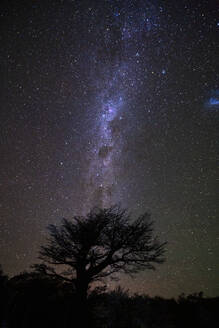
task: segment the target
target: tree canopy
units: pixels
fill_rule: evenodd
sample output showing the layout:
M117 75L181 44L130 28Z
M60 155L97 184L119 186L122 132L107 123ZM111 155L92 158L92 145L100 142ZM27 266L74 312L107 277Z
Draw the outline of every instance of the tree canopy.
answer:
M44 262L34 266L36 270L51 276L71 282L79 293L86 295L88 287L92 281L96 281L119 272L123 272L129 274L133 274L146 269L155 269L154 264L164 262L165 243L159 242L158 238L153 236L153 223L148 212L133 220L128 212L117 207L112 207L107 209L102 209L98 208L89 212L86 216L76 216L71 220L63 219L61 226L49 225L49 235L47 245L41 246L39 258Z

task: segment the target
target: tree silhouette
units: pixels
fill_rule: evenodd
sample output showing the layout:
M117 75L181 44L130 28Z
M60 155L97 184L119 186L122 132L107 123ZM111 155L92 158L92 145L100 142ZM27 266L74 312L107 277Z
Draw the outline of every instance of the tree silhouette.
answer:
M86 304L87 293L89 285L93 282L114 274L118 272L133 274L146 269L155 269L154 263L162 263L164 260L163 256L165 243L160 243L156 237L153 237L153 223L148 212L133 220L126 210L122 210L118 207L112 207L108 209L95 209L88 213L85 217L79 216L75 216L72 221L63 218L62 226L49 225L49 236L47 246L41 246L39 258L44 261L42 264L35 264L34 268L38 271L56 278L65 280L72 283L75 288L78 301L82 304Z
M72 298L71 288L68 284L59 280L34 272L23 272L16 276L12 277L9 281L11 293L10 298L10 303L8 317L8 323L10 328L22 327L23 328L29 327L33 328L40 327L68 327L73 325L68 320L70 309L68 302L69 298Z

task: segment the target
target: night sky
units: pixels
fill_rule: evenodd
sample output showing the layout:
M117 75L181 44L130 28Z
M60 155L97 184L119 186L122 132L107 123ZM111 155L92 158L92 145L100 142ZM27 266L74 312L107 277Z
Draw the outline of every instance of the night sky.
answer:
M1 80L0 105L0 261L5 272L11 276L17 274L36 262L39 246L45 242L48 223L59 224L63 217L70 218L76 214L85 214L94 206L107 207L116 203L130 210L136 216L146 211L151 212L155 230L162 241L168 241L166 257L167 261L154 272L145 271L134 278L124 278L119 282L132 292L169 297L201 291L207 296L219 296L219 222L217 216L216 180L217 175L219 91L219 1L212 1L105 0L87 1L81 0L49 1L6 1L0 5L1 24L0 41ZM107 281L111 288L119 283Z

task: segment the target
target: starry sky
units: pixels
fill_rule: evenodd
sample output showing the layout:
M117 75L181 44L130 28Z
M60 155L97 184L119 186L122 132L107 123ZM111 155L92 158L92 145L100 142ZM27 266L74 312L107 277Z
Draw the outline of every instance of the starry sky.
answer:
M168 241L166 257L167 261L154 272L146 271L133 278L123 277L119 283L134 292L171 297L201 291L207 296L219 296L218 276L219 236L219 224L217 216L216 184L218 151L219 73L219 5L218 1L150 0L62 0L30 1L2 1L0 7L1 30L0 35L1 86L0 95L0 261L5 272L11 276L29 268L36 260L39 246L44 243L47 234L46 227L49 223L58 224L63 217L70 218L76 214L84 214L94 206L108 206L117 203L131 211L134 217L147 210L152 214L155 230L162 241Z

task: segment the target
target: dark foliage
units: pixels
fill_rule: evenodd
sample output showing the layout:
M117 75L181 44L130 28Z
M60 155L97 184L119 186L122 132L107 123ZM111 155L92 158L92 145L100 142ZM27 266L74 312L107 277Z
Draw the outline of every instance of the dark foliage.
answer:
M127 291L119 287L115 291L99 293L95 290L88 296L88 308L90 317L86 327L101 328L152 328L195 327L205 328L212 327L217 327L218 319L218 314L219 298L205 298L202 294L182 295L177 299L167 299L138 295L130 296ZM70 286L57 280L31 273L24 273L9 280L7 285L9 300L7 304L7 327L10 328L61 328L77 327L81 326L79 320L85 315L78 312L77 295L72 292Z
M160 297L156 297L152 298L148 296L137 295L129 296L128 292L119 287L118 289L110 293L106 293L99 295L94 293L90 296L90 300L93 305L93 309L95 316L95 327L98 328L150 328L199 327L201 328L216 327L219 319L218 311L219 301L219 297L215 298L204 298L200 294L188 295L187 297L176 299L164 299Z
M8 286L10 290L10 300L8 312L8 319L9 327L13 328L22 327L29 327L33 328L44 327L66 327L74 322L71 315L72 311L72 307L74 307L75 299L71 289L66 283L61 283L57 280L48 278L48 277L34 273L24 273L10 279Z

